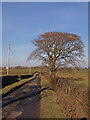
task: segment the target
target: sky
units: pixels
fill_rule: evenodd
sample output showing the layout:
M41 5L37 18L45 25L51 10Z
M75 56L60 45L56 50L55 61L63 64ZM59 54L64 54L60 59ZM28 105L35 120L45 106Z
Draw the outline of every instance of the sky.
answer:
M35 48L32 42L35 39L41 34L47 32L55 32L53 31L63 32L74 33L80 36L81 36L81 40L84 42L85 46L84 53L85 51L85 58L86 64L82 66L87 66L88 61L88 2L3 2L2 5L2 57L3 59L2 66L7 66L8 54L8 48L9 44L11 45L10 58L10 66L22 65L29 66L35 66L40 64L40 62L38 61L34 61L26 62L27 59L29 55Z
M2 2L89 2L89 0L2 0Z

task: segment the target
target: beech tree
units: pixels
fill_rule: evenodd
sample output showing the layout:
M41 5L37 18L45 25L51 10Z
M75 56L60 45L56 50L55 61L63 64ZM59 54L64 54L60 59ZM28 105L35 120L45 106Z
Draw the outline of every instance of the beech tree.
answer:
M48 32L43 34L42 34L35 40L33 42L36 47L36 49L32 52L28 58L28 60L33 59L37 59L43 61L43 63L44 63L49 66L49 69L51 73L51 77L54 82L55 80L55 75L56 71L59 67L63 67L67 65L77 66L80 61L81 63L81 60L83 60L84 53L83 51L84 45L80 38L81 37L75 34L66 33L58 32Z

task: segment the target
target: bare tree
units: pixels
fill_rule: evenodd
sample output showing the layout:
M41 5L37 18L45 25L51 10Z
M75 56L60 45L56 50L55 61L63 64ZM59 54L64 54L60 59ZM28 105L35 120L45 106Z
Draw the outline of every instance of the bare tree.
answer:
M28 60L33 59L37 59L42 61L47 65L48 65L51 72L51 77L55 82L55 75L56 71L59 67L68 65L72 64L70 65L74 66L78 65L76 64L82 61L80 60L83 60L84 53L83 51L84 45L80 38L81 37L75 34L66 33L58 32L46 32L48 33L41 34L37 39L33 41L34 45L37 46L36 50L33 51L28 58Z

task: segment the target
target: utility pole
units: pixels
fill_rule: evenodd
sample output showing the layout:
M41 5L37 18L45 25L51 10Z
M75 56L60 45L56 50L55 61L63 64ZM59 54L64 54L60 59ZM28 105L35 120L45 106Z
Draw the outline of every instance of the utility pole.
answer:
M7 71L7 76L9 73L9 64L10 52L10 45L9 43L8 55L8 60Z

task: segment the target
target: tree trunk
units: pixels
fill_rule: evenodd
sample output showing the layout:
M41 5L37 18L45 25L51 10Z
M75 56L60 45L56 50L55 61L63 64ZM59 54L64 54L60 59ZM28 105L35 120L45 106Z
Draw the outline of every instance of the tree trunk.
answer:
M55 82L56 78L55 69L52 74L54 75L52 75L53 85Z
M56 73L55 68L55 64L51 65L53 66L50 66L51 78L53 85L55 82L55 77L56 79L55 71Z
M56 79L55 69L54 72L54 84Z

